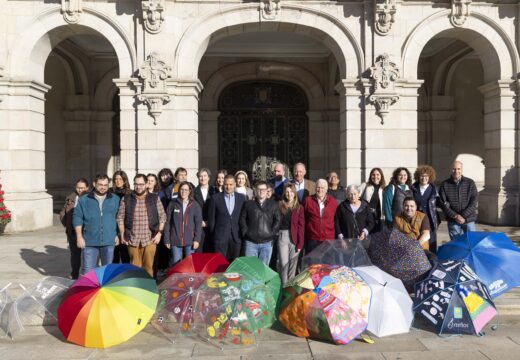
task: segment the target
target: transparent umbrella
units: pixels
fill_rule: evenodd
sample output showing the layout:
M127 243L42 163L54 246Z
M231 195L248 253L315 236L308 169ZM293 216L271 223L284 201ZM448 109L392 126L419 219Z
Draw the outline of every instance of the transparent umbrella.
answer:
M373 265L362 243L359 239L335 239L337 240L325 241L308 254L302 258L302 266L305 268L315 264L338 265L352 267Z

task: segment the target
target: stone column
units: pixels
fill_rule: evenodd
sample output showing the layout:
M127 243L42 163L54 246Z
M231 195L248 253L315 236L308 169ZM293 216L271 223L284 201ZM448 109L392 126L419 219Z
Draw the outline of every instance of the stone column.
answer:
M31 81L10 81L6 79L0 78L0 138L0 158L2 183L7 207L12 211L12 221L6 228L7 232L27 231L52 226L53 216L53 208L52 197L46 192L45 175L45 116L44 109L45 95L51 87L42 83Z
M215 176L219 166L219 140L218 119L220 115L220 111L212 110L208 110L206 111L200 111L199 116L200 120L199 135L199 158L200 166L209 168ZM214 175L210 182L214 181Z
M145 108L138 112L136 105L136 98L137 88L134 84L140 82L135 78L121 78L113 80L116 85L119 89L120 105L120 144L121 148L120 159L120 168L126 172L131 180L137 172L137 145L136 141L137 137L137 130L136 126L139 116L143 117L147 117Z
M365 106L364 95L364 91L365 85L357 79L344 79L335 87L340 95L340 101L339 120L340 118L339 131L340 138L339 147L340 152L339 161L339 166L340 176L344 184L360 184L362 181L362 169L365 163L365 156L364 145L362 141L362 131L364 127Z
M169 80L167 86L171 99L168 103L163 105L161 114L154 126L154 119L148 115L146 107L139 105L139 119L137 131L138 167L140 172L156 172L162 167L176 168L181 166L187 169L189 181L197 184L196 173L199 167L198 118L198 103L202 85L198 79L191 80Z
M362 169L363 181L366 181L371 169L379 166L383 171L388 184L394 168L404 166L413 172L417 164L417 135L418 123L417 106L418 90L422 83L422 80L398 80L394 86L399 98L391 107L383 123L373 103L367 103L364 129L363 144L366 159Z
M520 225L518 181L519 160L518 155L518 122L516 108L516 101L517 83L510 81L490 82L478 88L484 96L484 113L485 173L485 185L479 196L479 213L478 218L480 222L498 225Z

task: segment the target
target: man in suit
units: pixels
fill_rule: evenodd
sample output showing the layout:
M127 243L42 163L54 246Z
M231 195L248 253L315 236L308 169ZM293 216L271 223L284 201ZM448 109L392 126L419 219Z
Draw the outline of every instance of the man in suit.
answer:
M303 201L307 196L315 194L315 189L316 187L315 182L307 179L305 179L306 171L306 166L302 163L296 163L293 168L293 175L294 177L292 181L295 185L297 191L297 195L300 203L303 203Z
M277 201L281 200L283 195L283 189L288 180L285 176L285 165L282 163L276 163L274 167L274 177L269 180L269 184L273 189L273 198Z
M224 192L216 194L210 199L208 210L208 221L212 240L215 251L220 253L227 258L230 262L239 257L242 243L239 228L240 214L243 206L246 201L246 197L242 194L235 192L235 188L236 184L233 175L227 174L224 180Z

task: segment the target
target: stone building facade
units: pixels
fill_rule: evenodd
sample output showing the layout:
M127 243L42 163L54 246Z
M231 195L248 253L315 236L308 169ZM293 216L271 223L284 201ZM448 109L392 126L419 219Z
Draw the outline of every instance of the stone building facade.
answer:
M310 178L323 177L331 168L339 171L343 184L362 183L372 167L382 167L387 178L396 166L416 167L420 162L434 165L441 179L448 176L450 163L457 158L465 163L465 174L475 179L480 189L479 221L495 224L519 225L519 136L517 108L520 29L520 2L514 0L299 0L117 0L0 0L0 166L6 200L14 218L7 231L31 230L51 225L53 206L70 188L75 178L123 169L131 176L137 172L156 172L163 167L186 166L192 182L199 165L215 170L224 165L232 169L251 166L273 156L287 162L307 161Z

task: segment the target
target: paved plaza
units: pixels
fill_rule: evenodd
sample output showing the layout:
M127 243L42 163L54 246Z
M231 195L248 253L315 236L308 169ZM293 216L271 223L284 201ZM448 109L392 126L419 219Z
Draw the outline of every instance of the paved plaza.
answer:
M66 342L55 325L51 322L46 326L30 326L14 340L0 339L0 360L23 359L140 359L183 358L206 359L300 359L402 359L451 359L464 360L495 359L499 360L520 359L520 291L515 290L500 297L496 303L501 315L498 330L494 331L488 326L483 337L467 336L442 338L427 330L425 324L417 322L409 334L374 339L374 344L357 341L345 346L338 346L318 341L307 340L290 335L280 327L263 331L255 347L226 349L222 351L204 343L184 338L173 345L150 325L146 329L124 344L105 350L83 348ZM0 236L0 243L3 250L0 254L0 287L10 282L28 284L49 275L66 277L69 272L66 238L60 225L55 220L55 226L40 231ZM488 227L481 224L480 230L504 231L515 241L520 240L520 229ZM440 232L440 241L447 241L445 225Z

